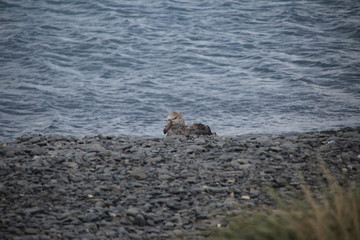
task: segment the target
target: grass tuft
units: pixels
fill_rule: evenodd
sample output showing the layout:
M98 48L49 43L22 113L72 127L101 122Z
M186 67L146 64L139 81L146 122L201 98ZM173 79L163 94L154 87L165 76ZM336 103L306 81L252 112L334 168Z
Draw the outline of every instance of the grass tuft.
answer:
M275 199L279 204L277 209L266 209L251 211L240 216L234 217L227 228L216 230L208 239L216 240L220 239L233 240L340 240L360 240L360 189L359 185L355 186L340 187L325 169L324 171L329 184L326 190L322 191L320 199L317 198L318 194L314 194L306 184L302 185L304 199L300 201L294 201L290 204L286 204L280 200L275 195Z

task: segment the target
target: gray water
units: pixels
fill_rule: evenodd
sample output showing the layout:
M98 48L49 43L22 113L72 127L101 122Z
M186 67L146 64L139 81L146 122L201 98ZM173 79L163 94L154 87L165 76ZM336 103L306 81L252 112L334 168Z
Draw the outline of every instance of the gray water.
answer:
M114 0L80 1L29 0L25 1L6 0L0 2L0 142L11 140L18 136L35 133L82 136L87 135L124 135L150 137L161 137L167 114L171 111L182 111L188 123L201 122L208 124L219 135L266 134L281 134L356 126L360 126L360 1L326 1L214 0L198 1L182 0L118 1Z

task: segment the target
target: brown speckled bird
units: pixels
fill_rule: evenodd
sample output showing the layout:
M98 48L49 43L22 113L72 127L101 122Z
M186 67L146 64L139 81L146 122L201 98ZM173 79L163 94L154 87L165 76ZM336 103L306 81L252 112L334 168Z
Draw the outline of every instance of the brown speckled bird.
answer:
M177 112L173 112L169 114L167 118L167 122L163 130L164 134L168 136L179 135L214 135L211 130L210 127L201 123L196 123L189 126L185 126L185 121L181 113Z

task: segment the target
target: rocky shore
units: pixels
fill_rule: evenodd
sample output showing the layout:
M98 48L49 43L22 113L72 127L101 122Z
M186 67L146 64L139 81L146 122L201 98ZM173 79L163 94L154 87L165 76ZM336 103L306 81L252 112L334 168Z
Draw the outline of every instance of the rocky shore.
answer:
M269 186L283 196L293 196L304 182L315 188L320 187L326 180L320 167L323 163L340 184L358 179L360 171L360 128L347 128L336 131L280 136L242 136L234 137L212 136L187 137L179 136L151 139L120 136L97 136L80 138L59 136L26 136L0 146L0 239L168 239L183 233L193 233L192 238L198 238L200 233L217 226L221 226L225 215L231 213L241 213L245 209L274 204L268 193Z

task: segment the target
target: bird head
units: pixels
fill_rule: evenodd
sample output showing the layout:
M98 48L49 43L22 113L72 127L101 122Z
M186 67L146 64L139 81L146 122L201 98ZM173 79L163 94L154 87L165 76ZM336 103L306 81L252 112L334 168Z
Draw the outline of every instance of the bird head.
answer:
M185 121L181 113L177 112L171 112L168 116L166 126L165 124L163 131L165 135L169 130L170 130L172 126L177 124L180 125L185 125Z

